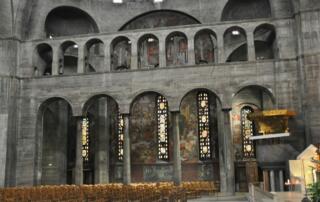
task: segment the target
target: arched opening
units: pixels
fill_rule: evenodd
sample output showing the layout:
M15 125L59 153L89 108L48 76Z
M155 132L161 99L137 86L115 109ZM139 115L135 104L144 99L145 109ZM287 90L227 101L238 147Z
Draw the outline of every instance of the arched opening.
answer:
M86 54L84 62L85 62L85 72L102 72L104 68L104 54L104 43L99 39L92 39L86 43Z
M216 35L213 31L209 30L200 30L195 36L195 60L196 64L211 64L215 63L217 56L217 48L216 50L217 44Z
M188 62L188 42L187 38L185 34L181 32L174 32L167 36L166 41L166 60L167 66L175 66L186 65Z
M120 31L125 30L146 29L150 28L165 27L184 25L195 24L201 24L198 20L193 17L189 15L179 11L169 10L156 10L158 11L153 11L145 13L134 18L128 22L119 29Z
M38 162L36 174L37 179L36 180L37 184L46 185L74 184L74 180L73 177L75 165L75 139L76 129L72 114L72 110L70 104L65 100L61 98L51 98L41 104L38 112L37 129L37 138L38 142L37 144Z
M77 73L78 61L78 45L74 42L70 41L66 41L61 45L60 49L59 66L59 70L58 70L60 75L70 75L75 74Z
M227 29L224 34L224 49L225 55L227 59L226 61L228 62L247 61L248 59L247 42L247 38L245 30L239 27L232 27L228 29Z
M140 182L142 181L149 182L172 181L173 172L172 167L173 158L172 153L173 150L172 145L172 137L169 133L169 119L168 102L164 96L155 92L148 92L141 94L135 98L131 105L130 114L131 114L130 121L131 160L131 164L132 182Z
M237 191L244 192L248 192L248 184L254 181L262 181L262 173L256 173L253 171L260 169L258 166L256 156L257 158L257 146L259 146L260 142L254 141L249 138L258 134L257 133L256 128L254 122L248 119L248 115L252 112L257 110L261 110L272 109L274 105L273 97L270 92L266 89L262 87L258 86L248 86L243 88L237 92L233 99L232 105L231 118L232 122L231 123L233 138L233 147L235 163L235 171L236 185ZM248 176L247 173L252 173L252 176Z
M275 28L271 25L268 24L264 24L257 27L254 32L254 41L256 57L257 60L272 59L276 58L275 55L277 49L276 40L276 35Z
M218 107L220 106L220 102L217 96L212 92L206 89L195 89L185 95L181 102L180 109L180 145L182 164L182 181L195 181L199 180L212 181L220 181L219 162L218 123Z
M118 118L119 110L117 102L112 98L106 95L98 95L89 99L85 104L83 110L83 117L85 118L88 128L86 133L82 135L83 145L83 149L82 153L83 157L83 180L84 184L97 184L113 182L122 182L122 162L117 158L118 152Z
M111 64L112 70L129 70L131 67L131 41L126 37L120 36L113 40L111 44Z
M159 67L159 41L157 37L153 35L150 34L142 36L138 42L138 60L139 68L142 69L155 68Z
M78 8L67 6L58 7L49 12L46 18L45 25L46 36L49 38L64 36L78 35L82 34L97 33L99 32L98 27L96 23L92 17L84 11Z
M49 45L44 43L36 46L33 56L34 74L34 76L47 75L51 75L52 73L52 60L53 54L52 47Z
M271 7L269 1L270 0L245 0L241 1L237 0L229 0L225 7L224 8L222 14L221 21L232 21L239 20L252 19L263 18L267 18L271 17Z

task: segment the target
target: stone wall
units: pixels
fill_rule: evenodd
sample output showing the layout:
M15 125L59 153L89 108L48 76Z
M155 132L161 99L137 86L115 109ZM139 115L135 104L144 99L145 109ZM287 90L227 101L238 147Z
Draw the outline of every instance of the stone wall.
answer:
M38 174L35 167L38 158L36 148L39 143L37 136L37 116L40 105L49 98L62 97L70 103L74 116L83 116L83 106L92 96L104 94L113 97L118 104L121 113L130 113L130 106L138 94L151 91L160 93L166 97L171 111L179 111L184 96L193 89L205 88L215 93L223 108L232 108L233 97L243 88L249 86L260 86L272 94L275 108L286 108L297 111L298 115L294 120L294 130L292 135L286 142L294 147L294 150L301 150L304 146L304 139L306 133L307 144L320 142L318 132L320 128L319 121L319 45L319 3L315 0L301 1L277 0L270 0L272 19L256 19L240 22L220 22L222 11L228 0L218 0L213 3L209 0L196 1L192 0L168 0L161 4L154 4L150 1L129 1L119 6L108 1L33 0L14 0L10 6L7 1L0 9L1 18L5 20L0 22L0 48L0 99L1 103L0 118L0 151L0 186L4 186L4 175L7 185L34 185ZM175 28L159 28L152 30L129 31L112 34L105 34L71 37L82 47L91 38L99 36L105 43L104 68L97 73L83 73L71 75L40 77L34 77L32 56L37 43L47 42L53 47L54 55L62 43L70 38L45 39L45 17L52 9L62 5L75 6L85 11L97 22L100 32L116 32L126 23L138 15L157 9L169 9L174 8L198 19L204 25L194 25ZM160 69L137 70L137 61L131 60L133 68L128 71L116 72L110 71L110 45L112 40L119 35L128 36L133 42L133 50L136 50L138 38L151 32L159 37ZM223 37L224 31L237 24L247 31L249 61L226 64L223 51ZM217 64L196 66L191 57L194 57L193 37L197 31L210 28L217 33L218 59ZM256 61L253 52L252 33L257 26L266 23L274 24L276 33L276 52L277 56L275 60ZM188 65L168 68L162 60L165 55L165 37L174 31L183 31L188 37ZM212 179L209 173L216 172L218 166L202 164L196 165L184 164L184 179ZM173 172L169 162L166 166L149 165L139 171L139 176L135 179L144 179L148 180L161 179ZM112 160L111 173L115 173L115 181L121 181L122 164ZM78 61L82 62L83 58L80 54ZM193 171L198 170L200 175Z

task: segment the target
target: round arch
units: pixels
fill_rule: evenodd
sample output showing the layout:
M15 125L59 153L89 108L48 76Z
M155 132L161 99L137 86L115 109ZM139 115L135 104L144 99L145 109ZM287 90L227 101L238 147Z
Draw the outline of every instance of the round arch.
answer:
M36 162L34 172L34 184L36 185L40 185L46 182L42 180L42 174L44 171L42 167L43 165L43 148L44 132L45 134L44 127L44 118L45 112L49 107L51 105L55 103L60 101L65 104L65 107L69 108L69 111L64 111L64 113L68 114L69 117L71 117L73 113L72 103L68 100L66 98L60 97L51 97L53 98L48 98L40 103L38 108L37 115L36 125L35 138L36 139L35 144ZM66 183L68 179L59 179L62 181L57 184Z
M170 106L170 104L169 100L168 100L166 95L161 91L157 90L143 90L139 91L133 94L132 98L130 102L130 113L132 108L132 107L135 101L140 100L138 99L144 96L149 94L153 94L160 95L166 98L168 103L168 106Z
M37 44L34 49L32 61L34 69L34 76L47 75L51 75L52 73L52 67L53 53L53 49L51 45L47 43L39 43L41 44Z
M138 48L138 68L142 69L145 68L155 68L159 67L159 41L158 37L153 34L147 33L149 34L145 34L139 38L137 46Z
M98 95L94 95L88 98L82 105L83 106L82 109L82 113L85 117L86 113L87 115L88 109L92 106L90 105L95 104L93 102L98 99L103 97L112 99L116 104L119 109L119 105L117 100L113 97L107 94L96 94Z
M218 54L217 53L217 36L215 32L213 30L209 29L201 29L195 34L194 39L195 64L211 64L216 62Z
M89 40L85 43L85 45L88 49L89 48L94 44L99 43L105 44L104 43L101 39L97 38L93 38Z
M211 93L217 98L218 102L218 105L219 103L222 107L222 99L218 96L219 94L218 92L212 89L211 89L204 87L198 87L200 88L195 88L189 89L183 92L185 93L181 94L181 95L178 100L179 100L179 109L181 108L181 104L184 98L189 94L193 92L200 91L204 91L210 93Z
M233 99L238 93L239 93L243 90L249 88L254 88L264 91L262 92L266 92L269 97L270 95L271 101L272 99L273 104L276 104L276 100L271 88L268 87L260 84L246 84L248 85L243 85L237 88L234 92L232 96Z
M98 33L99 29L95 21L88 13L81 9L76 7L68 6L60 6L51 10L47 15L45 22L45 30L47 37L52 38L52 37L67 36L85 34L94 33Z
M269 0L249 0L243 1L233 0L229 0L226 4L222 12L221 21L231 21L247 19L266 18L272 17L271 16L271 8Z

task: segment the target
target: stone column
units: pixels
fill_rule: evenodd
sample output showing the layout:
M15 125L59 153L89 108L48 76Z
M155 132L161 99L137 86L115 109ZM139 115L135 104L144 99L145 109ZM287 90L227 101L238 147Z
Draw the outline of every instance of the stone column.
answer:
M182 178L181 155L180 157L180 127L179 129L180 113L178 112L172 112L172 117L173 123L172 127L173 131L173 170L173 180L175 185L178 186L181 184Z
M61 55L60 47L59 46L57 47L53 47L53 56L52 60L53 58L52 63L52 75L59 75L59 70L60 62L59 62Z
M159 38L158 36L159 42L159 67L162 68L166 67L166 38L162 36L160 36Z
M138 41L134 38L129 39L131 40L131 68L132 70L137 69L138 69L138 43L137 45Z
M82 148L82 121L83 117L76 117L76 124L77 130L76 137L76 159L74 175L74 181L76 185L80 185L83 184L83 167Z
M104 68L106 72L110 72L111 70L111 44L112 46L111 41L111 39L109 39L109 40L105 42L104 55L105 53L104 58L105 58L104 61L105 68Z
M85 44L78 44L78 56L77 69L77 73L85 73L85 58L87 54L86 48Z
M220 63L225 63L224 45L224 40L223 33L216 33L218 34L217 37L217 51L214 52L218 54L218 58L217 63L222 64Z
M263 181L264 191L269 192L270 191L269 186L270 185L269 182L270 177L269 179L269 174L268 170L263 170Z
M195 52L194 39L194 35L190 35L186 36L188 37L188 58L187 56L188 60L188 65L195 65Z
M254 36L253 31L248 31L247 34L247 43L248 47L247 45L248 51L247 49L248 53L248 61L255 61L256 59L255 49L254 40Z
M94 175L95 181L94 179L95 184L104 184L109 183L109 149L110 145L109 141L110 137L110 122L107 108L108 104L108 98L100 98L98 101L98 112L97 110L98 118L98 125L96 133L94 135L96 136L95 141L96 145L95 150L95 170Z
M123 169L123 183L126 184L126 185L131 183L131 171L130 148L130 138L129 129L130 123L129 114L125 114L123 115L124 123L124 144Z
M284 190L284 177L283 170L279 170L279 182L280 192L283 192Z
M222 119L222 123L220 120L220 124L219 129L221 134L222 133L219 137L219 147L220 147L219 151L220 159L219 157L220 163L220 173L221 191L228 195L234 195L235 193L235 173L234 166L232 138L231 132L230 115L231 108L223 108L220 117Z
M66 184L67 182L67 147L68 127L68 105L66 105L64 101L59 101L58 106L58 119L57 132L57 136L55 137L57 142L56 146L57 156L57 161L54 166L56 166L58 170L60 179L54 179L57 180L58 184Z
M271 192L275 192L275 179L274 170L270 170L270 184Z

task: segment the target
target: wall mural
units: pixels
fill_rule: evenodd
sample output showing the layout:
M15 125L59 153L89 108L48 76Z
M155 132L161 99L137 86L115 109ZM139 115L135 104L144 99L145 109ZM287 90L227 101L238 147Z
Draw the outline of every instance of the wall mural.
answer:
M185 162L198 162L199 158L199 150L198 135L198 131L197 104L197 94L196 92L192 92L185 97L182 102L180 111L181 115L180 130L181 134L180 139L180 146L182 161Z
M156 11L149 13L139 16L123 26L120 30L128 30L141 29L152 28L161 27L176 26L181 25L196 24L200 24L198 21L191 17L185 14L179 12L171 11Z
M157 128L156 105L156 94L150 94L141 97L133 103L131 111L131 122L130 126L131 146L131 161L134 165L134 163L155 163L157 159Z
M163 161L158 160L157 155L157 137L156 94L149 94L139 98L133 103L130 120L131 120L130 130L131 144L131 163L132 181L135 182L147 181L151 182L164 181L170 181L172 176L173 170L172 163L173 141L171 132L170 115L169 118L169 159L168 164L163 164ZM187 95L183 100L181 106L180 133L181 131L180 141L183 175L183 180L219 180L219 165L215 159L204 161L199 161L199 147L198 128L197 105L197 92L194 92ZM210 122L212 138L212 143L217 142L216 105L215 97L209 93L210 105ZM212 150L212 156L216 157L216 149Z

